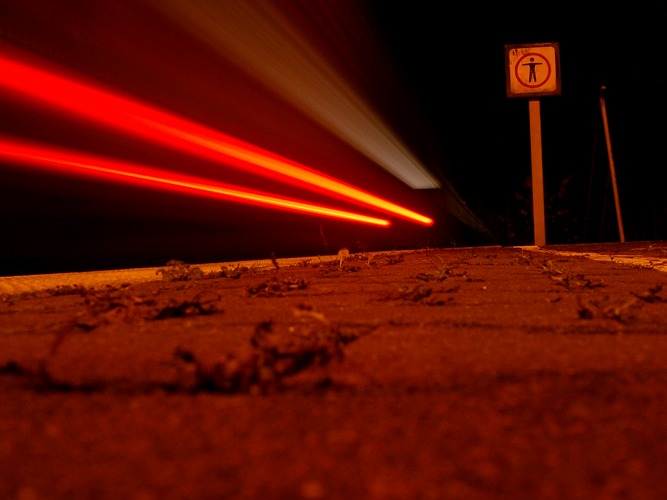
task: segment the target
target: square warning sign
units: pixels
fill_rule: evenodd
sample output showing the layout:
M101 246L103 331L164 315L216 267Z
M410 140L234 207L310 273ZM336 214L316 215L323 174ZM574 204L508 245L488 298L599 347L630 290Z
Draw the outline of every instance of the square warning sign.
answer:
M560 62L559 43L540 43L542 44L505 45L506 73L506 91L508 97L535 97L561 94Z

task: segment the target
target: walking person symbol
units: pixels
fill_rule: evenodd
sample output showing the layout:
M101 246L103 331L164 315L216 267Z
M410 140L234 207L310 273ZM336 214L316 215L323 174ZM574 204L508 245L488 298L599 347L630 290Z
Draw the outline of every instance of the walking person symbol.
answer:
M535 62L535 58L531 56L528 63L524 63L521 65L525 66L529 66L529 75L528 82L537 82L537 81L535 66L543 64L539 62Z

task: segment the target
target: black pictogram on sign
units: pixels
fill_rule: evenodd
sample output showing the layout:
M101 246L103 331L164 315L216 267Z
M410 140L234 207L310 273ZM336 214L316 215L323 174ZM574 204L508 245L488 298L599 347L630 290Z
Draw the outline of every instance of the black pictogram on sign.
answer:
M534 89L543 86L550 78L552 70L549 60L542 55L537 53L528 53L520 58L515 66L515 70L517 81L526 87Z

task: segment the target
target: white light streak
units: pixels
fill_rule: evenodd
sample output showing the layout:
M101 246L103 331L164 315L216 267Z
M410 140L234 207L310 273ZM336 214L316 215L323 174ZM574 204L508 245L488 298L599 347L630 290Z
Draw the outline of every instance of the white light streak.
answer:
M409 186L416 189L429 189L441 187L440 183L421 163L389 128L379 116L335 70L279 9L269 1L241 0L199 0L187 2L180 0L147 0L219 52L327 129Z

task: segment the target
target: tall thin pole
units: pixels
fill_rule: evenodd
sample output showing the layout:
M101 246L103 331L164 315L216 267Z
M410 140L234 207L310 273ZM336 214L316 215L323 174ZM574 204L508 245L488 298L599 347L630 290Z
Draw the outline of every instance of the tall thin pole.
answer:
M608 123L604 93L607 88L603 85L600 90L600 104L606 142L610 172L616 209L616 213L619 233L620 238L620 242L625 242L625 238L622 220L619 197L614 164Z
M534 242L537 247L546 245L545 217L544 200L543 173L541 132L540 103L538 99L529 99L529 106L530 133L531 155L532 181L533 208L534 230Z

